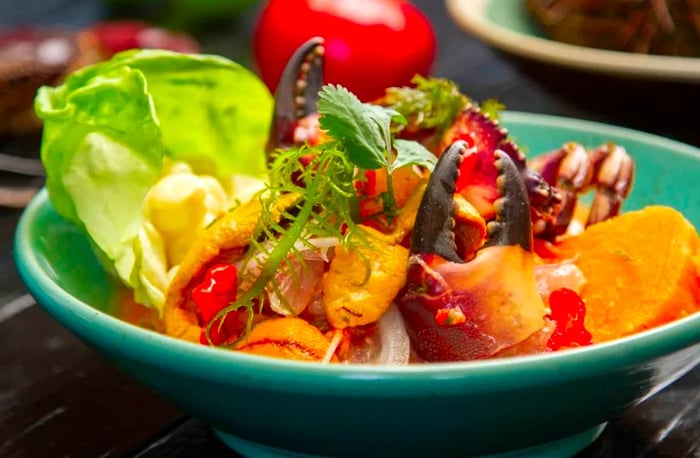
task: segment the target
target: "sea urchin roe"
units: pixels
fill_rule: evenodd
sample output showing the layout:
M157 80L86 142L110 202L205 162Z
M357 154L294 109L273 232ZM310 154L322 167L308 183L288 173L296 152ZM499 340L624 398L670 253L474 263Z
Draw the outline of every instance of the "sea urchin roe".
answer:
M266 319L256 324L248 334L238 342L235 348L242 352L280 358L307 361L322 361L327 354L330 344L328 338L317 328L302 319L293 317L283 317ZM330 361L338 361L335 357Z
M195 311L181 308L171 308L165 310L163 317L163 322L166 334L178 338L191 342L199 343L202 330L201 326L199 326L197 317Z
M334 327L339 329L372 323L377 320L385 313L400 290L405 285L408 260L408 250L402 246L395 244L391 238L371 228L364 226L358 226L359 230L364 231L364 240L359 242L356 249L350 250L338 247L329 269L323 279L323 298L328 322Z

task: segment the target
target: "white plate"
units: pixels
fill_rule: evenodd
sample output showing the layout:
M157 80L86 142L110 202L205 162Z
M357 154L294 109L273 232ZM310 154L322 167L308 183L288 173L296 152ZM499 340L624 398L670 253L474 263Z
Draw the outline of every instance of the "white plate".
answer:
M446 0L447 10L459 26L468 32L501 50L527 58L585 71L629 77L643 78L667 81L700 82L700 58L692 58L638 54L603 50L567 44L544 38L525 11L524 0Z

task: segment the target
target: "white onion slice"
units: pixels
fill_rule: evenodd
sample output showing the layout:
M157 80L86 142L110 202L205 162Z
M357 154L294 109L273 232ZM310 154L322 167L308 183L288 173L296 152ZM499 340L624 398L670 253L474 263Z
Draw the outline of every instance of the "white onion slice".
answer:
M271 288L267 289L270 305L273 311L284 316L295 316L302 313L314 296L316 288L322 277L325 263L329 262L329 250L341 243L337 237L319 237L295 242L294 249L300 253L304 261L303 265L294 255L289 255L289 262L281 266L276 275L276 280L279 290L279 294ZM241 260L238 264L239 269L245 267L248 278L254 278L258 276L267 257L265 252L259 251L248 260ZM264 243L266 249L272 249L271 242ZM289 266L294 269L294 274L288 271Z
M305 260L304 266L296 259L291 259L287 266L291 264L295 274L291 274L286 267L278 271L276 275L276 280L279 290L279 294L275 289L268 288L268 297L272 310L277 313L284 316L296 316L303 312L314 296L318 284L322 279L325 261L321 260Z
M335 237L319 237L309 239L305 241L297 240L294 245L294 249L299 252L305 260L319 259L325 262L329 262L328 250L341 244L339 239ZM245 266L248 272L258 274L267 257L265 252L259 251L248 260L239 262L239 266ZM271 250L273 247L269 241L262 244L266 250Z
M408 364L410 355L410 342L402 316L396 305L392 304L377 323L380 336L380 352L373 364L399 365L404 365Z
M586 283L585 277L582 271L572 262L565 261L557 264L547 264L535 266L535 278L538 291L546 305L549 303L549 296L551 292L563 288L568 288L580 295Z

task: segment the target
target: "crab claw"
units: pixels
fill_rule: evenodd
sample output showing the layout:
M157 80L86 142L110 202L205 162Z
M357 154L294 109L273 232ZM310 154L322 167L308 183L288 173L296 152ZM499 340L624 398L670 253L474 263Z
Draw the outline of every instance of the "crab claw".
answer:
M460 197L455 194L460 165L467 155L475 153L459 140L445 150L433 171L417 215L412 238L406 289L397 302L405 320L408 332L418 356L428 361L454 361L486 358L524 340L544 326L545 307L536 289L529 202L524 182L513 160L504 152L497 150L493 157L498 173L497 183L501 195L494 203L496 218L487 224L487 231L480 246L470 255L462 249L454 236L455 217Z
M266 150L268 154L278 148L285 147L304 142L304 138L300 139L297 131L302 123L306 121L313 124L318 98L323 82L323 70L324 40L320 37L313 37L300 46L291 57L285 67L276 90L274 113ZM317 130L314 125L302 130L311 130L310 135L314 135Z

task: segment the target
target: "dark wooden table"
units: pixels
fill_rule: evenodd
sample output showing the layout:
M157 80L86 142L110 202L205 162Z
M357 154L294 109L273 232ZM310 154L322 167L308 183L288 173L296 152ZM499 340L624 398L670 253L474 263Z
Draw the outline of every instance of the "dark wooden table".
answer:
M12 235L21 211L0 208L0 457L96 457L119 456L158 457L236 456L221 444L206 426L126 377L60 326L33 302L20 282L12 260ZM415 1L430 17L438 34L440 50L434 73L457 81L465 92L477 100L496 97L510 109L563 115L601 121L656 133L700 146L697 108L700 101L700 86L628 81L571 72L502 55L460 31L449 19L442 3L436 0ZM612 420L600 438L578 457L700 457L700 367L642 404ZM226 30L214 30L201 37L208 51L222 53L249 65L250 55L246 43L256 13L254 9ZM31 157L38 157L38 139L0 140L0 152ZM28 184L30 180L8 174L0 174L0 183Z

